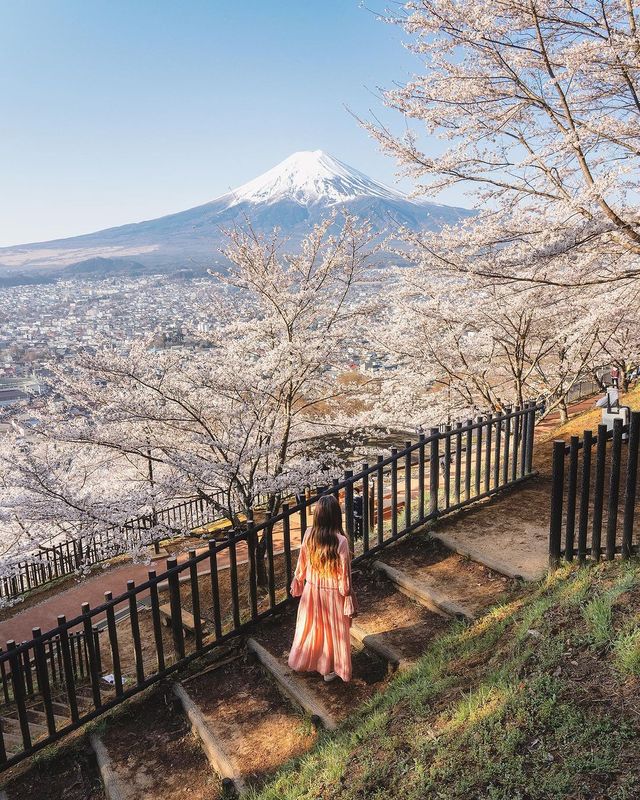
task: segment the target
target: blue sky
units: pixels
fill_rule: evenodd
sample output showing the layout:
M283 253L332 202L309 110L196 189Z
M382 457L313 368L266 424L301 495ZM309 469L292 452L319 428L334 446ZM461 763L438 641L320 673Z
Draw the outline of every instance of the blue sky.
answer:
M154 217L203 203L259 174L298 149L322 149L388 184L394 181L395 164L380 152L344 107L365 116L373 112L402 127L402 119L383 110L376 89L406 79L419 64L402 46L402 30L382 23L357 0L65 0L0 0L0 246L46 240ZM449 194L441 201L464 204L462 196ZM384 0L367 0L375 10L384 10Z

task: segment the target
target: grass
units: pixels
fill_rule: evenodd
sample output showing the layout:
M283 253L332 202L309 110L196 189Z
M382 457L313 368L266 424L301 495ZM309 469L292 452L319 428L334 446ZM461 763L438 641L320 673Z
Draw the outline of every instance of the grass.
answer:
M640 564L605 563L588 569L568 568L558 571L511 602L491 610L472 625L456 624L447 634L435 640L413 671L397 677L386 692L376 697L335 734L323 736L312 752L283 770L266 786L250 795L253 800L351 800L402 797L408 800L543 800L560 797L623 800L640 795L639 685L640 665L640 609L630 608L629 590L640 584Z

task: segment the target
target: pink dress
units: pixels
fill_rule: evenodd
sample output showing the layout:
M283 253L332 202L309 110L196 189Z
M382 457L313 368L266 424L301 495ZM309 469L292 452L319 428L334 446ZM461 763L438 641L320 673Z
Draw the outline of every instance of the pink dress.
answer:
M344 681L350 681L352 671L351 655L350 628L354 605L351 593L351 561L348 540L338 533L339 543L338 552L340 560L338 574L330 577L318 575L310 566L306 544L310 531L304 536L291 588L292 596L301 596L298 610L295 634L288 661L290 668L296 671L316 671L323 675L334 672Z

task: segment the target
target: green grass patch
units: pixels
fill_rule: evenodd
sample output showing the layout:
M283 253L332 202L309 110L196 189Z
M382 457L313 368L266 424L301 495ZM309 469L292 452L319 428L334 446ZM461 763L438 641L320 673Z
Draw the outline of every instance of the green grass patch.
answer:
M631 675L640 677L640 627L634 627L632 630L620 632L614 641L613 646L614 660L616 665L621 672Z

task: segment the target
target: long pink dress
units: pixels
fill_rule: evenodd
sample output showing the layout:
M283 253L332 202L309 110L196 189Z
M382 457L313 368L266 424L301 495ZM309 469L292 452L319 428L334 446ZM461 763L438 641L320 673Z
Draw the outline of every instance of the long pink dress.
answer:
M340 560L338 574L330 577L322 576L312 569L308 556L307 541L310 531L308 530L303 539L291 588L292 596L301 596L294 639L288 661L289 666L296 671L316 671L323 675L334 672L344 681L349 681L352 674L350 633L351 617L354 607L351 591L351 562L348 540L338 533L339 543L338 552Z

